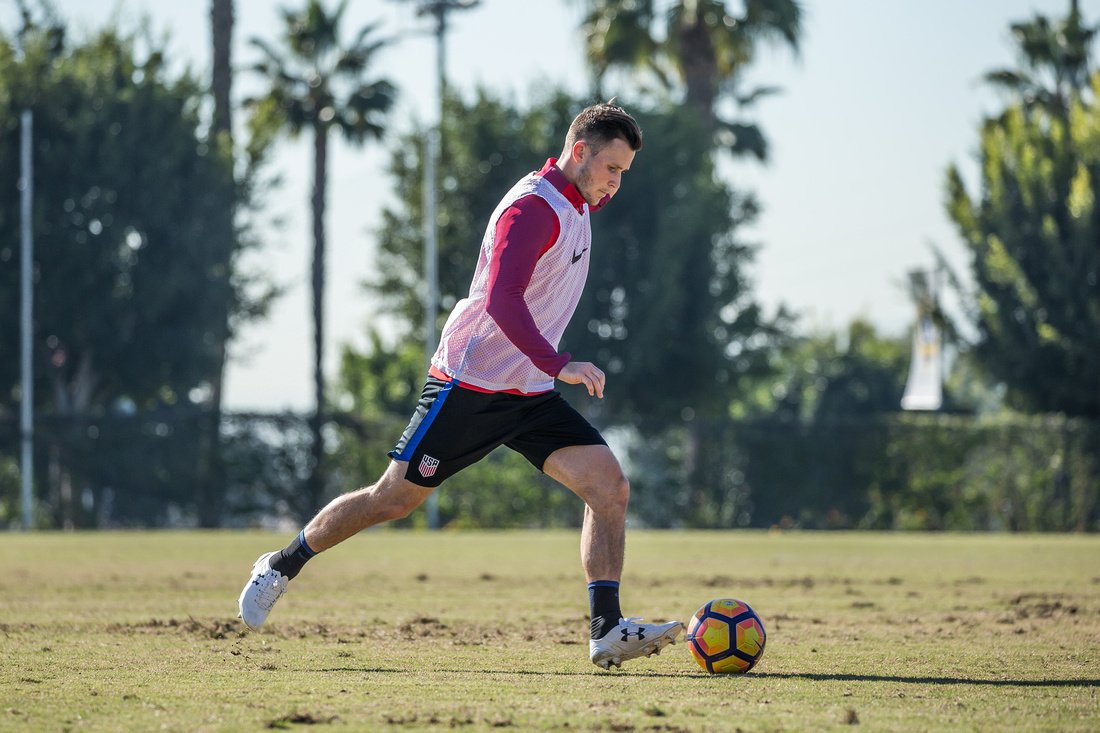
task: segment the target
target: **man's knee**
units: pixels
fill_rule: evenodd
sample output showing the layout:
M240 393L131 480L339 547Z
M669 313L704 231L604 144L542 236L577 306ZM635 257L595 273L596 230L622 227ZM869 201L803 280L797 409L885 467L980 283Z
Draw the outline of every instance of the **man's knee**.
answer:
M418 507L419 507L431 492L431 490L413 485L401 479L394 480L387 474L376 484L370 488L375 509L380 516L380 521L390 521L406 517Z
M614 492L616 504L625 512L630 496L630 485L629 481L625 475L620 474L615 486Z
M598 491L592 492L599 505L591 507L595 511L602 514L625 514L629 500L630 492L630 485L627 477L620 472L605 481Z

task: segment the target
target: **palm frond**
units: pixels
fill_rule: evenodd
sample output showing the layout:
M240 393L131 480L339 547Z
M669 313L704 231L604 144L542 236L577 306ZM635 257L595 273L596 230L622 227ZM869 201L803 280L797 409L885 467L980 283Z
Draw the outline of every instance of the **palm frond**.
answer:
M1034 86L1034 80L1024 72L1005 69L989 72L983 77L986 82L994 86L1000 87L1012 91L1019 92L1023 90Z
M341 131L345 138L354 143L361 143L368 139L378 139L383 136L385 129L385 118L392 108L396 98L396 88L387 80L380 80L358 86L338 109L335 124Z
M746 94L733 94L734 99L739 106L745 107L749 107L762 98L769 96L773 96L782 93L782 88L777 86L764 86L760 87L756 87Z
M737 157L751 156L762 162L767 162L769 149L768 143L762 131L757 125L750 123L730 122L722 120L717 120L716 141L719 146L726 149L733 155Z
M746 0L743 24L759 39L773 41L782 41L797 55L799 51L799 41L803 30L802 25L803 11L800 3L795 0Z
M1020 69L1009 72L996 72L986 75L986 81L1018 93L1022 96L1025 104L1049 104L1048 111L1061 115L1067 114L1069 102L1088 88L1091 71L1091 47L1100 26L1086 26L1074 3L1067 18L1052 21L1039 13L1029 20L1011 24L1011 33L1016 44L1020 60Z
M318 0L308 0L303 10L282 12L286 27L284 50L256 37L249 42L260 52L260 59L250 68L267 79L267 93L249 102L256 115L262 112L266 117L263 124L269 127L277 122L292 136L309 127L319 125L325 129L335 127L344 131L352 141L359 142L381 133L385 116L393 106L397 89L386 79L366 80L364 76L374 55L392 39L371 39L379 24L370 24L360 29L351 46L339 46L339 26L349 3L345 0L330 14Z
M269 43L262 39L257 37L251 37L248 42L249 45L259 50L263 55L265 60L278 67L282 68L286 68L286 61Z
M644 65L658 50L658 45L653 35L655 8L652 0L591 0L581 29L585 39L586 56L594 71L600 76L613 66L636 67Z
M323 57L339 45L339 17L346 8L346 0L330 15L319 0L308 0L306 7L298 12L284 12L284 19L286 23L286 42L295 55L302 59L314 59Z
M378 24L372 24L362 28L353 43L341 52L334 66L334 73L356 77L365 70L374 56L379 50L393 42L394 38L385 38L367 42L367 38L378 28Z

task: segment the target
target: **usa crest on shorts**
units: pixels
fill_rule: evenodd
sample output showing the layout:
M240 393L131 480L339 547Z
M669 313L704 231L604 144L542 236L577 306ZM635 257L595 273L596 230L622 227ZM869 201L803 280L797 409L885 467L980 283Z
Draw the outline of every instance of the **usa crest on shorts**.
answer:
M434 475L440 463L441 462L437 459L425 454L422 459L419 465L419 471L421 475L426 478Z

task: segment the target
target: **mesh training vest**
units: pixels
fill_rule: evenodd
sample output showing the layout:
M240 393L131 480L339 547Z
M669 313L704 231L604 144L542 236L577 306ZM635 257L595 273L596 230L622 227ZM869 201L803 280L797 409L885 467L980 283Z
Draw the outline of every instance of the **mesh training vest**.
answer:
M560 227L558 239L538 260L523 297L541 335L556 349L575 310L587 278L591 237L589 206L584 203L583 216L554 185L533 172L522 179L505 195L492 214L485 232L478 262L468 296L457 303L443 330L439 346L431 362L435 367L458 381L494 391L513 389L528 393L548 391L554 387L554 379L539 369L505 335L486 311L487 285L497 220L512 203L527 195L536 195L545 200L557 215Z

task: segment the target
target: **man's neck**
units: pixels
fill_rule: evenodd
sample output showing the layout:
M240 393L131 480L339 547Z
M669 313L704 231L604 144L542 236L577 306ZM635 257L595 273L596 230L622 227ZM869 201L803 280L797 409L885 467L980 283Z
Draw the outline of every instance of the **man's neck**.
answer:
M567 182L575 186L577 182L577 165L570 157L568 151L563 151L556 161L555 165L561 172Z

